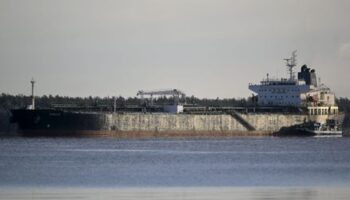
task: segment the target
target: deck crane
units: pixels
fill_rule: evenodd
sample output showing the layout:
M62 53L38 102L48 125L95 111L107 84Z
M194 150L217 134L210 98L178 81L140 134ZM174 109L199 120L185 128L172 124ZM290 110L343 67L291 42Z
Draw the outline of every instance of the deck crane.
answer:
M141 101L143 102L146 95L149 95L150 97L151 106L153 103L153 96L171 96L174 98L174 102L175 104L179 104L179 103L180 98L185 98L185 93L180 90L176 89L166 89L164 90L153 90L147 91L141 90L137 92L137 96L141 96Z

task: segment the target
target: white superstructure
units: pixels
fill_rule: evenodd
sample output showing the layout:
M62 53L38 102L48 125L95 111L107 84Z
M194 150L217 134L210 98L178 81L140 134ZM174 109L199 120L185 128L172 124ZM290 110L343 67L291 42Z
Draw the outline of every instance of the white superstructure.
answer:
M250 84L248 88L257 94L257 101L258 105L263 106L295 106L297 107L302 105L302 95L308 92L314 88L310 85L305 84L305 81L290 80L284 79L277 80L275 79L270 79L267 77L266 79L262 80L260 84Z
M291 58L285 59L289 74L289 78L273 79L269 78L269 75L258 84L249 84L249 89L257 94L257 104L260 106L290 106L297 107L320 106L335 106L335 96L328 88L323 85L318 86L317 80L316 73L313 68L312 70L305 65L301 66L301 70L298 74L297 79L294 74L293 69L296 65L296 55L294 50Z

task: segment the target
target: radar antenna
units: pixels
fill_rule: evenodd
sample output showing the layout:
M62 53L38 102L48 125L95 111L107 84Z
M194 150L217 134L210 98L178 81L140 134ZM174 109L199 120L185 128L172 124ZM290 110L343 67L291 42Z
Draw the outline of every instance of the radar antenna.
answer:
M293 69L296 65L296 53L297 51L296 50L292 52L292 57L284 59L286 61L286 65L289 73L289 78L291 81L295 79Z

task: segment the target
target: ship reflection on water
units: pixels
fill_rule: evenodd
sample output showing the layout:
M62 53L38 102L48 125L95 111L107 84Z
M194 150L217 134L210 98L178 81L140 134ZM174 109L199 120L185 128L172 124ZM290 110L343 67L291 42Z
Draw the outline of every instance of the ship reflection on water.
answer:
M0 199L347 199L350 195L349 189L350 183L350 139L346 137L332 138L309 137L305 138L295 137L237 137L222 139L171 139L123 140L112 138L0 138Z

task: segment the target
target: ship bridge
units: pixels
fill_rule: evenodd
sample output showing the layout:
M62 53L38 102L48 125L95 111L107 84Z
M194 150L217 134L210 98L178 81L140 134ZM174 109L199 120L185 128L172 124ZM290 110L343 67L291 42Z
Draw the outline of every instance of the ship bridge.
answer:
M258 104L264 106L289 106L298 107L302 106L303 102L305 98L305 94L313 90L317 87L315 70L311 70L304 65L302 66L301 70L298 74L298 79L296 79L293 70L296 66L296 51L294 51L291 58L284 59L287 67L289 76L288 78L274 79L269 78L269 74L267 74L266 78L261 81L260 84L249 84L249 89L257 94Z

